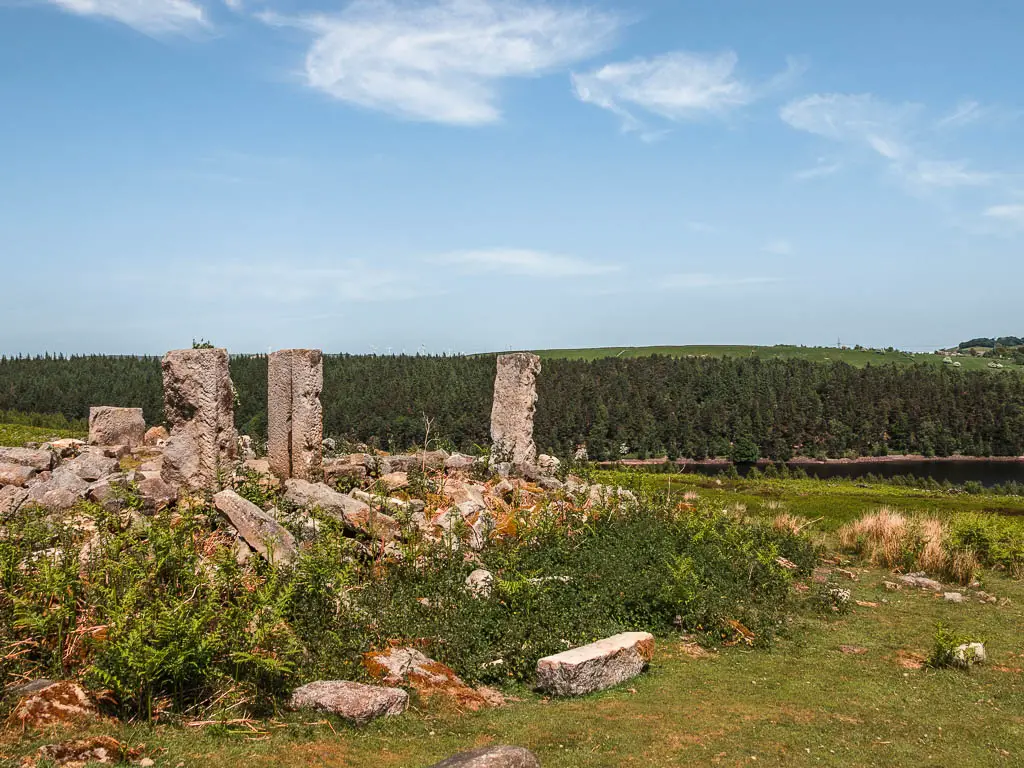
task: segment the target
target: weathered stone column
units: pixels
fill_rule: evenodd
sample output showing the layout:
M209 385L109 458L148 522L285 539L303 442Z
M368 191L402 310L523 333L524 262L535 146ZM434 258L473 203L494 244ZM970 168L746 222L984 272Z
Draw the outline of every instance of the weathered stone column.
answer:
M172 486L196 491L217 490L226 480L237 454L237 434L234 427L234 390L230 376L228 352L223 349L190 349L167 352L162 362L165 408L165 417L171 430L164 449L161 478Z
M268 458L272 472L282 479L295 478L311 481L318 481L322 472L323 415L320 397L323 386L323 358L321 350L291 349L271 353L268 359Z
M498 356L491 419L491 436L494 461L510 461L515 465L536 463L537 453L533 437L534 417L537 399L536 378L541 369L540 357L530 353L516 353Z

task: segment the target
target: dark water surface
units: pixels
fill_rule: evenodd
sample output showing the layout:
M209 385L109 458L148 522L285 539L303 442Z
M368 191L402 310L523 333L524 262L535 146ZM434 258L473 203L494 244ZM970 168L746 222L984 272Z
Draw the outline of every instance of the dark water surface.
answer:
M856 479L870 474L884 478L911 475L920 478L931 478L940 483L947 480L954 485L961 485L970 481L978 482L987 488L1013 481L1024 483L1024 462L1016 461L907 459L875 462L867 461L844 463L810 463L796 462L788 464L791 470L802 469L810 476L819 479L841 478ZM715 464L680 463L680 471L713 476L727 470L729 465ZM755 465L740 464L735 467L745 477Z

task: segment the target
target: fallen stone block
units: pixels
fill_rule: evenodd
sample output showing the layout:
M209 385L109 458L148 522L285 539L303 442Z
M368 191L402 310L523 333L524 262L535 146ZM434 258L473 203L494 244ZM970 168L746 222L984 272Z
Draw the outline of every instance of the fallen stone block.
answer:
M272 562L292 563L299 554L294 538L290 532L257 506L230 490L226 490L213 495L214 506L227 517L242 539L253 549Z
M463 470L467 470L475 465L478 461L474 457L457 453L453 453L444 461L444 469L456 471Z
M65 470L73 473L83 480L90 483L117 472L119 468L119 462L117 458L110 458L97 452L82 452L75 458L62 464L57 471Z
M48 450L13 447L0 447L0 462L27 466L39 471L51 470L55 462L55 454Z
M560 460L556 457L545 454L540 454L537 458L537 467L542 476L550 477L555 475L560 468L561 464Z
M334 714L357 725L363 725L379 717L402 715L409 706L409 693L399 688L374 686L348 681L315 681L297 688L292 694L288 702L289 708L296 710L312 710Z
M23 486L37 474L37 470L29 466L20 464L6 463L0 463L0 486Z
M284 500L294 505L311 509L315 508L341 521L350 532L390 541L400 534L400 526L395 519L385 514L373 511L369 505L352 497L334 490L322 483L312 483L299 479L290 479L285 482Z
M408 476L406 472L400 471L396 471L387 473L379 478L378 482L390 491L399 490L408 487Z
M123 445L135 447L143 444L146 431L146 427L142 408L133 408L106 406L92 406L89 413L89 444L102 446Z
M540 659L537 664L538 687L545 692L559 696L578 696L606 689L639 675L648 665L653 655L654 639L651 634L644 632L627 632L594 643Z
M387 685L397 686L404 685L412 687L421 697L428 698L435 695L445 696L461 708L475 711L491 705L489 697L467 685L449 667L426 656L414 648L390 648L384 651L367 653L364 657L364 664L371 675Z
M349 478L359 482L363 481L368 475L365 463L355 463L350 460L351 456L332 459L326 459L323 463L323 473L325 482L332 485L342 478Z
M482 748L460 753L435 764L429 768L541 768L541 764L538 758L530 751L520 747L504 746L495 746Z

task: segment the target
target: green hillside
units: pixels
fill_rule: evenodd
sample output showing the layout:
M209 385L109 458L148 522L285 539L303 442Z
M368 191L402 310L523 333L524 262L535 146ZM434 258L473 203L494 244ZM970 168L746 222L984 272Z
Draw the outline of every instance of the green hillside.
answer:
M944 365L944 356L931 353L910 353L897 350L844 349L827 347L808 347L788 345L764 346L720 345L691 345L679 346L608 347L602 348L536 350L541 358L579 359L590 360L608 357L642 357L656 354L677 357L700 356L723 357L795 358L818 362L841 361L857 367L873 364L895 363L900 364L926 363L938 366ZM963 355L952 358L965 370L987 370L990 360ZM1004 370L1022 370L1021 366L1003 360Z

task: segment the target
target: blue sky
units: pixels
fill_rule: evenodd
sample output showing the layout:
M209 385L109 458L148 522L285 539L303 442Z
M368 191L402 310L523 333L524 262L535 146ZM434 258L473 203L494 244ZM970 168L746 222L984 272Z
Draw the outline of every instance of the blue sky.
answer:
M675 1L409 0L316 3L276 0L0 0L0 352L163 352L204 336L237 352L296 346L338 351L473 351L545 347L712 343L836 343L932 348L974 336L1024 333L1024 100L1018 79L1024 68L1024 4L1013 2L757 0Z

